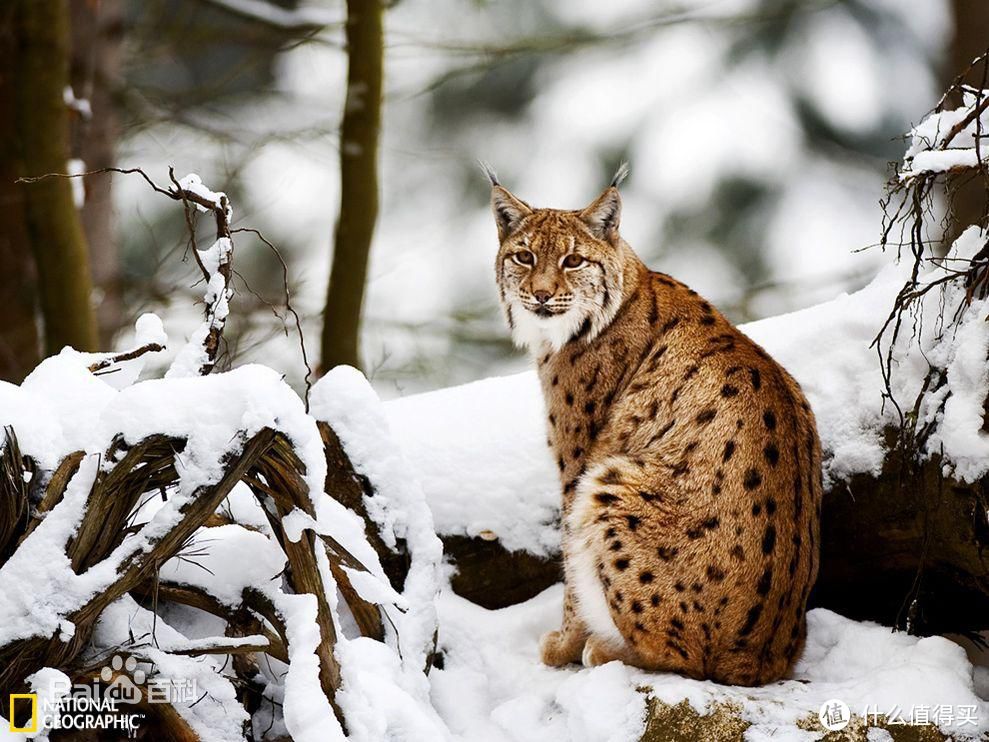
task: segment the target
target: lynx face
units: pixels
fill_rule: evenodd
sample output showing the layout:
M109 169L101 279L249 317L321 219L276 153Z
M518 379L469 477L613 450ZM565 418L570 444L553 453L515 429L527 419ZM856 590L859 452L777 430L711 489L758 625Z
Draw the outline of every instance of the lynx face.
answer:
M617 229L621 203L616 188L610 187L590 206L583 210L533 209L499 186L494 186L492 200L500 241L496 272L503 307L516 344L537 351L546 342L556 351L575 336L590 340L609 323L620 305L623 282L624 257Z

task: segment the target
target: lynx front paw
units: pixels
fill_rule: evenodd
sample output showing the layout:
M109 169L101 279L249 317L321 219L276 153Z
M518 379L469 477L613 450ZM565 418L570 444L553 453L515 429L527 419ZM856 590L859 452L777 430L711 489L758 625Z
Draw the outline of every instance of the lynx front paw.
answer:
M580 657L581 643L568 638L560 631L551 631L543 635L540 641L540 654L542 662L548 666L559 667L576 661Z

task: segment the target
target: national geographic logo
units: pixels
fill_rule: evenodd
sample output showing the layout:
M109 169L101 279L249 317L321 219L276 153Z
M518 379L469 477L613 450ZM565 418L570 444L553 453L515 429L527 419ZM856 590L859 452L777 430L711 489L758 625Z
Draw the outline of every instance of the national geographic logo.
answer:
M38 731L38 701L37 694L10 694L9 701L10 722L9 727L10 732L23 733L33 733ZM30 723L26 726L17 726L15 719L20 711L21 713L28 702L30 704L31 712Z

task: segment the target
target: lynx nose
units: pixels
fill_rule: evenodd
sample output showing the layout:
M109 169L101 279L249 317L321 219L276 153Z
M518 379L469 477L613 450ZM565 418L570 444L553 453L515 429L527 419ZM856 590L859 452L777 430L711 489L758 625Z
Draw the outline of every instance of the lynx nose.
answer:
M552 292L542 290L538 290L531 293L539 304L545 304L552 296Z

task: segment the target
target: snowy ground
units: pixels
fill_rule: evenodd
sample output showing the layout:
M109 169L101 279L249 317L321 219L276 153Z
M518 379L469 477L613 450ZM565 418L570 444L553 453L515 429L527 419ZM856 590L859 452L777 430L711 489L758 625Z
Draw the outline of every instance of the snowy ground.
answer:
M558 627L563 591L558 584L526 603L496 611L486 610L445 591L438 601L442 646L446 655L444 670L433 670L430 677L433 703L454 735L473 742L547 742L558 739L579 742L627 742L638 739L644 730L647 694L673 706L686 698L701 715L717 703L737 703L743 719L751 723L745 740L820 740L824 728L814 725L815 733L796 728L796 721L816 717L823 703L832 699L843 700L856 715L899 713L905 722L938 708L953 711L953 724L942 725L942 731L976 739L989 732L989 705L973 690L973 669L960 646L940 637L917 639L874 624L854 622L819 608L808 613L809 630L806 650L791 679L760 688L727 687L672 675L640 672L616 662L590 669L550 669L538 662L537 642L542 632ZM960 714L971 714L976 722L961 724Z

